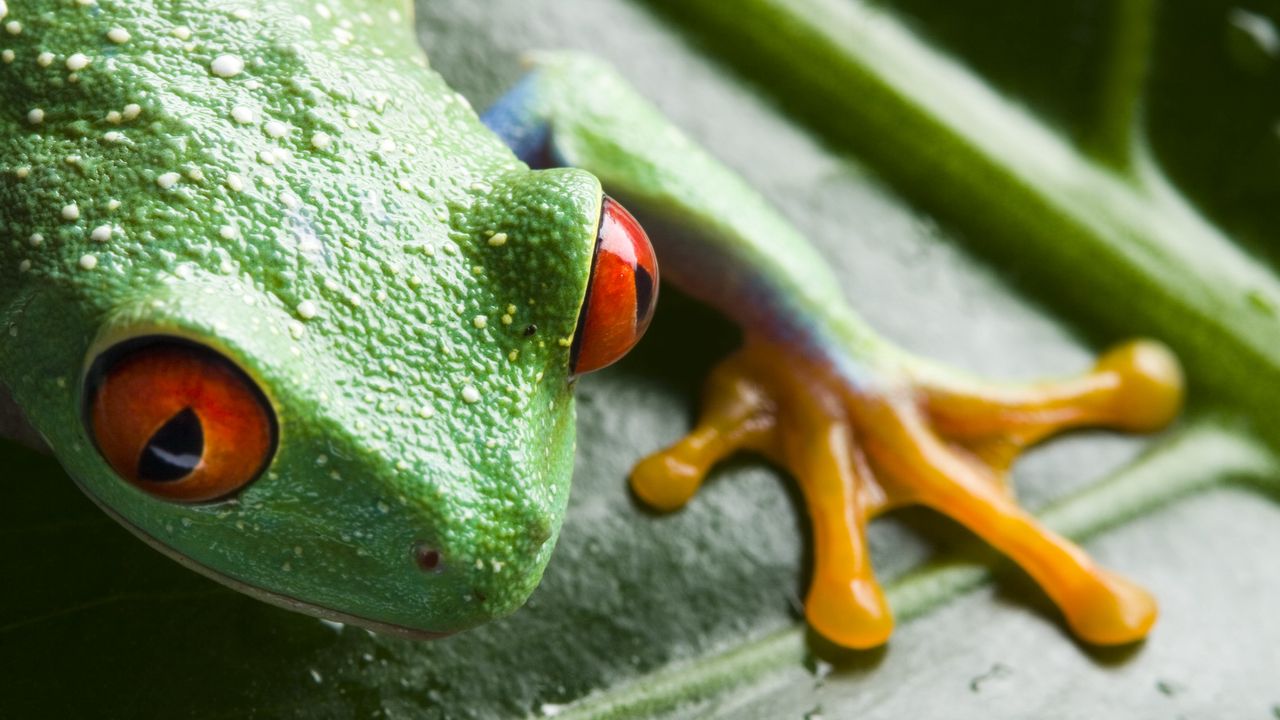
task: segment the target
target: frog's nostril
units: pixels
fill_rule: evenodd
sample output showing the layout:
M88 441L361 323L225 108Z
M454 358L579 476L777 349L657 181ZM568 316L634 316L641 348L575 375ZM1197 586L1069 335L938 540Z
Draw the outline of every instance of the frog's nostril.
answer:
M443 569L443 558L440 551L427 543L421 542L414 543L411 549L411 554L417 567L424 572L437 573Z
M648 327L656 305L658 290L658 268L654 251L647 235L632 215L612 198L605 196L603 200L595 254L590 278L571 352L571 372L576 375L602 368L620 359L638 342Z

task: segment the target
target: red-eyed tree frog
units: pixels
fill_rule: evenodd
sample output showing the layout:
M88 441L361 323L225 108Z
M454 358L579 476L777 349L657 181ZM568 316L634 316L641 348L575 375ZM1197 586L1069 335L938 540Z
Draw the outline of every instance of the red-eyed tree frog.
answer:
M515 611L535 588L554 547L569 493L574 437L573 381L616 360L640 339L656 307L659 275L740 323L746 341L709 380L701 422L683 441L640 462L630 480L637 497L663 511L686 504L714 463L740 448L762 453L795 475L813 520L815 564L805 612L814 629L844 647L872 647L888 640L893 620L871 567L863 532L871 517L907 503L924 504L959 521L1023 566L1061 608L1072 630L1087 643L1120 644L1143 637L1157 616L1154 599L1034 521L1013 499L1005 472L1020 450L1065 428L1099 424L1136 432L1159 429L1177 414L1183 386L1177 361L1161 344L1142 339L1111 350L1079 378L1023 385L985 383L910 356L873 333L846 303L826 263L779 212L673 126L602 63L572 53L539 56L528 77L481 118L431 70L411 31L410 9L402 0L276 0L248 3L160 0L0 0L0 87L5 95L0 168L0 429L52 452L92 500L142 539L195 570L271 603L376 629L426 636L451 633Z

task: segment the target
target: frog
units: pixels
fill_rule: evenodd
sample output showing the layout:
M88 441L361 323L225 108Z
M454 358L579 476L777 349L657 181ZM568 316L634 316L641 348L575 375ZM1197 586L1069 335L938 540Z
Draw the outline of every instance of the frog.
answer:
M167 0L0 0L0 84L6 96L0 171L0 434L50 452L89 498L143 541L192 569L263 601L331 620L418 638L442 637L512 614L527 601L549 562L566 513L574 458L574 388L582 376L616 362L640 340L656 311L661 279L723 313L742 329L743 346L711 371L696 427L676 443L640 459L628 481L637 500L661 512L686 506L718 462L741 450L761 455L794 476L812 522L814 558L804 614L814 631L840 646L866 649L887 643L895 623L867 552L866 525L873 517L909 504L922 504L958 521L1025 569L1061 610L1068 627L1088 644L1124 644L1145 637L1157 617L1155 598L1042 525L1016 502L1008 471L1021 451L1062 431L1091 425L1153 433L1175 420L1185 392L1177 358L1156 339L1135 339L1103 352L1094 367L1074 377L1019 383L989 381L907 353L874 331L850 306L828 264L780 210L678 128L603 60L567 50L534 54L525 77L481 115L434 70L412 33L412 6L400 0L275 0L242 4Z

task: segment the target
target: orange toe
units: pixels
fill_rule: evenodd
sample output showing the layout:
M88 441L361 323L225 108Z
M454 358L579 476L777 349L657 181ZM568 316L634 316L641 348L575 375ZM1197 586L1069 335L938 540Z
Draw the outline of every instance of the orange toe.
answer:
M872 578L857 578L844 582L834 579L815 578L805 604L806 618L815 631L839 646L857 649L869 649L885 644L893 631L894 620L879 584Z
M632 489L643 502L656 510L667 512L681 508L693 497L700 485L705 472L703 468L681 458L676 452L668 451L650 455L635 466L630 479Z
M1098 645L1122 645L1140 640L1148 634L1158 617L1158 606L1154 597L1140 586L1109 572L1098 571L1098 582L1065 599L1062 605L1070 627L1084 641Z
M1182 404L1184 389L1184 381L1181 367L1173 353L1163 344L1149 340L1137 340L1116 347L1101 357L1095 367L1097 372L1114 372L1119 380L1119 386L1111 401L1108 424L1116 428L1136 432L1150 432L1163 428L1176 416Z

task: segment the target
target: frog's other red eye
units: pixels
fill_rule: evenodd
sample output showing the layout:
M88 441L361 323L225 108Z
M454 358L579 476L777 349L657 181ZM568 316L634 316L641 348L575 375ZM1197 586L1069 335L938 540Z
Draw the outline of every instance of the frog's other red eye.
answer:
M106 461L125 480L156 497L177 502L202 502L223 498L252 482L266 467L274 453L277 432L275 415L257 385L229 360L207 347L169 337L150 337L127 341L103 353L93 364L86 381L86 420L91 436Z
M571 372L576 375L593 371L614 363L627 353L642 337L651 320L657 300L659 279L656 258L648 237L633 216L612 198L605 196L603 200L596 250L586 296L580 315L571 353Z

